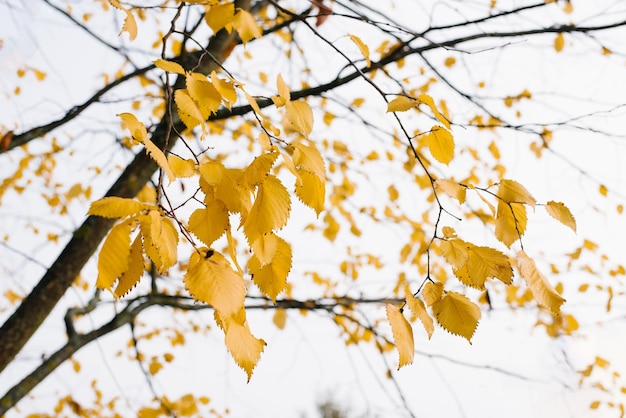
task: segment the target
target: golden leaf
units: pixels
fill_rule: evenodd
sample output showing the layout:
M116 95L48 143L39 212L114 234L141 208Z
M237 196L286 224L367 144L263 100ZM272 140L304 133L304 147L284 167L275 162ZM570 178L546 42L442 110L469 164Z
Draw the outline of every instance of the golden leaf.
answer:
M196 209L191 215L189 219L189 230L205 244L209 246L223 234L229 227L229 218L227 209L223 202L216 200L207 201L205 208Z
M290 95L290 90L288 86L285 82L281 74L278 74L276 82L277 86L277 89L279 96L278 104L276 100L277 99L273 99L277 107L285 106L284 105L291 100Z
M321 154L313 142L294 141L290 145L294 147L293 156L293 162L298 170L305 170L310 172L317 176L322 182L326 180L326 173L324 160Z
M394 341L399 354L399 362L398 369L413 362L414 354L414 342L413 331L411 326L402 313L397 307L391 304L386 304L386 312L387 318L391 327Z
M435 188L440 189L450 197L459 201L460 205L464 203L466 198L466 188L456 182L450 180L442 179L436 179L435 182Z
M175 91L174 96L175 102L177 106L178 114L181 120L189 130L203 123L204 119L201 111L186 89L179 89Z
M434 331L434 324L433 319L429 316L425 306L421 299L415 298L411 293L407 293L406 301L409 308L419 319L424 327L430 340Z
M129 113L121 113L117 115L122 121L122 127L129 129L132 139L138 142L142 142L148 137L146 128L144 124L140 122L133 114Z
M158 59L153 62L156 67L160 69L168 72L172 72L181 75L185 75L185 71L181 65L175 62L162 59Z
M406 111L412 108L417 106L419 102L411 98L404 96L399 96L388 102L387 108L387 113L394 112L401 112Z
M536 203L536 200L524 186L514 180L502 179L500 182L498 190L496 194L501 200L507 203L514 203L527 204L534 207Z
M561 52L563 50L565 43L564 37L562 33L558 33L555 38L554 41L554 47L557 52Z
M555 219L571 229L576 233L576 221L569 209L563 203L559 202L552 201L548 201L545 206L547 213Z
M294 130L306 137L311 133L313 125L313 113L308 103L301 101L291 101L285 104L286 114L288 120Z
M449 131L442 127L436 125L432 127L431 131L425 135L425 140L433 157L438 161L444 164L448 164L453 158L455 145L453 137Z
M201 248L200 253L194 252L190 259L188 269L183 279L186 288L195 299L209 304L223 317L228 317L240 311L243 307L246 290L243 278L231 268L228 262L222 254L211 249Z
M473 302L468 299L465 295L455 292L446 292L439 302L433 305L433 311L439 324L447 331L453 334L461 336L468 340L471 344L471 339L475 331L481 316L480 308Z
M476 246L470 243L466 243L468 250L468 259L464 266L466 270L455 271L455 275L466 285L482 290L485 288L484 284L487 279L494 277L506 284L512 284L513 271L508 258L505 254L490 247ZM466 279L470 279L464 282L461 274L467 273Z
M211 81L222 97L222 101L226 104L229 109L236 101L237 97L237 93L234 84L228 80L220 79L217 75L215 71L211 72Z
M120 34L124 32L128 32L131 41L135 39L137 35L137 27L135 19L130 10L128 10L121 5L118 0L109 0L110 4L114 7L125 12L126 13L126 17Z
M451 239L447 240L443 240L440 245L443 254L447 262L451 265L453 269L457 269L466 264L469 257L469 253L466 242L462 240L458 239Z
M170 183L175 180L176 177L172 171L164 154L153 142L146 137L143 142L146 152L150 158L152 158L163 171L166 175Z
M100 251L98 259L98 274L96 282L96 287L100 289L110 289L118 278L128 269L130 259L130 238L131 226L130 222L124 222L113 227L104 242Z
M316 175L308 171L301 171L299 177L296 182L295 192L297 197L306 205L314 210L318 216L324 208L325 196L325 183Z
M273 166L279 154L278 150L273 149L268 152L256 157L248 167L244 171L244 181L248 188L252 189L259 184L263 182Z
M150 210L148 214L139 217L141 233L143 238L144 248L145 253L152 260L159 273L163 272L176 263L177 259L177 253L178 233L171 219L162 217L158 210Z
M200 75L200 77L187 76L186 81L187 92L194 102L201 113L201 121L207 120L209 116L217 111L221 104L222 96L212 83L208 81L204 75ZM194 117L198 116L196 113Z
M278 294L285 289L287 282L287 277L291 268L292 262L292 253L290 244L285 241L281 238L276 236L276 249L270 262L262 265L255 253L249 260L248 267L254 282L259 288L263 294L269 297L275 302ZM261 237L256 241L261 241Z
M114 291L114 295L116 298L120 298L129 292L140 280L143 274L144 268L144 259L142 249L142 244L141 235L137 235L130 248L129 263L128 267L121 275Z
M212 6L205 14L205 21L214 33L216 33L221 29L232 22L234 18L235 14L234 2L230 3L220 4Z
M527 224L527 217L525 205L518 203L506 203L499 200L497 208L495 230L495 235L497 239L509 247L522 236L525 232Z
M557 315L560 314L560 306L566 301L563 297L559 295L546 278L537 268L534 260L527 255L522 249L518 253L518 267L520 274L526 281L534 297L538 304L549 309L553 313Z
M437 120L445 126L448 130L451 129L450 123L439 111L436 106L432 97L426 94L421 94L418 98L419 101L425 104L430 108L434 115Z
M243 9L237 9L233 22L232 21L233 26L237 31L244 45L250 40L255 38L257 39L262 37L262 30L256 22L253 15L249 12Z
M359 37L350 34L349 37L351 41L355 43L366 60L366 64L368 68L371 65L369 48Z
M264 340L254 337L249 328L248 322L245 318L245 312L242 307L242 312L237 315L225 315L218 311L215 312L217 317L219 315L221 323L225 333L225 343L227 348L235 361L246 373L249 381L252 375L254 368L258 362L266 344Z
M287 311L284 309L280 308L275 311L273 318L273 322L275 326L279 329L283 330L286 324L287 315Z
M171 154L167 156L168 164L176 178L186 178L194 176L196 173L195 162L193 159L189 159L185 160L175 155Z
M269 232L260 236L254 243L252 247L254 254L261 267L271 262L277 252L280 238L273 233Z
M122 218L134 215L144 210L152 208L152 206L132 199L117 197L111 196L113 197L105 197L91 203L88 214L107 218Z
M431 306L439 301L443 295L443 284L439 282L433 282L429 280L424 286L422 291L422 295L425 301L427 306Z
M286 223L289 217L291 204L290 197L288 192L279 179L272 175L268 175L266 179L263 183L259 184L255 201L243 225L244 231L250 245L254 243L259 236L270 231L282 228Z

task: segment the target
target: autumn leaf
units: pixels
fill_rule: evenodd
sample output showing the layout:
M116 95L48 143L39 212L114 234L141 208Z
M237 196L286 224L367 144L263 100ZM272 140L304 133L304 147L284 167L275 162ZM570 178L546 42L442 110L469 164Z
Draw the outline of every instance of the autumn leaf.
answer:
M527 204L534 207L536 203L536 200L524 186L514 180L502 179L499 184L498 190L496 194L501 200L507 203L518 203Z
M207 202L204 208L197 209L190 215L188 229L205 244L209 246L222 235L229 226L228 210L222 201L216 200L212 200Z
M131 41L135 39L137 35L137 27L135 19L131 11L125 8L120 4L118 0L109 0L110 4L114 7L125 12L126 13L126 17L124 21L124 24L120 33L127 32L129 35Z
M219 4L211 6L209 10L206 12L204 17L207 24L211 29L213 33L217 33L221 29L232 22L235 16L235 12L234 1L233 3Z
M507 203L499 200L496 213L495 234L496 238L510 248L513 243L522 237L526 230L527 224L527 214L526 209L522 204L516 203Z
M422 295L423 296L427 306L431 306L439 301L443 295L443 285L439 282L426 281L428 282L423 286Z
M201 111L196 103L186 89L179 89L174 92L174 97L180 119L185 125L190 130L203 123L204 119Z
M296 182L295 192L297 197L306 205L314 210L318 216L324 208L325 196L325 183L316 175L307 171L301 171L299 177Z
M449 130L451 129L450 123L439 111L436 106L432 97L426 94L421 94L418 98L419 101L425 104L430 108L434 115L437 120L441 123Z
M276 236L275 241L276 248L273 256L269 262L262 265L255 253L249 260L248 267L254 282L259 288L263 294L270 297L274 303L278 294L284 290L287 284L287 277L291 268L292 262L292 256L291 245L281 238ZM256 240L261 241L262 237Z
M445 193L450 197L457 200L461 204L465 203L466 195L466 187L463 186L454 181L443 179L436 179L435 182L435 187L441 190Z
M555 219L571 229L576 233L576 221L569 209L563 203L559 202L552 201L548 201L545 206L546 212Z
M438 323L447 331L453 334L461 336L466 339L471 343L471 339L475 331L481 316L480 308L473 302L468 299L465 295L455 292L446 292L439 302L433 305L432 308Z
M225 333L225 343L228 350L237 364L247 373L249 383L253 370L258 362L266 344L264 340L254 337L249 328L248 322L245 318L245 312L242 307L241 312L237 315L225 315L216 309L215 314L218 318Z
M403 112L415 107L419 104L416 100L405 96L399 96L388 102L387 108L387 113L396 112Z
M563 50L565 43L564 37L562 33L559 32L556 36L554 40L554 49L557 51L555 52L560 52Z
M349 37L351 41L355 43L366 60L366 64L368 68L371 65L369 48L360 38L355 35L350 34Z
M434 331L434 325L433 320L428 313L424 304L421 299L416 298L408 291L406 299L407 305L409 308L419 319L427 333L429 339L431 338Z
M433 126L430 132L425 134L425 141L431 153L436 160L444 164L448 164L453 159L455 146L454 140L452 134L444 128L440 126Z
M253 15L249 12L243 9L238 8L232 22L233 26L237 31L244 45L251 40L257 38L261 38L263 34L261 29L255 20Z
M539 271L533 259L528 256L522 249L518 253L518 267L520 274L525 280L534 297L538 304L548 309L556 315L560 314L560 306L566 301L563 297L557 293L553 286L549 282L545 276Z
M127 270L130 262L129 258L131 249L130 242L130 238L131 226L129 222L124 222L113 227L104 242L100 251L98 258L98 274L95 286L99 289L110 289L118 278Z
M258 186L256 198L252 207L243 225L244 231L249 243L253 244L259 236L265 233L282 228L288 220L291 207L290 195L279 179L272 175L268 175L265 181Z
M137 235L130 248L129 260L129 264L127 268L121 275L114 291L114 297L119 298L125 295L138 283L142 276L144 271L144 259L142 249L142 242L141 235Z
M185 71L181 65L175 62L162 59L158 59L153 62L156 67L160 69L168 72L172 72L181 75L185 75Z
M313 124L313 113L308 103L301 101L291 101L286 103L285 106L287 118L294 130L306 137L308 137L312 130Z
M187 159L185 160L175 155L171 154L167 158L168 164L176 178L188 178L194 176L196 173L196 165L194 159Z
M402 313L397 307L391 304L386 304L386 315L392 330L393 339L399 354L399 361L398 370L404 366L412 363L414 356L414 342L413 331L411 326Z
M441 241L440 247L445 258L447 262L451 265L453 269L458 269L465 265L469 257L469 253L467 244L463 240L457 239L450 239Z
M88 215L94 215L109 218L123 218L137 214L144 210L152 208L152 206L132 199L111 196L102 198L96 201L92 202L88 211Z

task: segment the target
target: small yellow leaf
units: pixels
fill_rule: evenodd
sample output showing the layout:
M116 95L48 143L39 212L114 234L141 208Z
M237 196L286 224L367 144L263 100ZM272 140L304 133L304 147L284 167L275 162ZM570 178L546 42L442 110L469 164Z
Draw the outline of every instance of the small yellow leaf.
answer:
M197 252L193 253L190 259L188 269L183 279L186 288L193 297L210 305L223 316L228 317L240 311L243 307L246 290L243 278L233 270L223 255L211 249L204 248Z
M436 106L432 97L426 94L421 94L418 98L419 101L426 104L430 108L434 115L437 120L445 126L448 130L451 129L450 123L439 111Z
M554 43L554 47L557 52L561 52L563 49L565 44L564 37L562 33L558 33L555 38Z
M456 292L447 292L440 301L433 305L433 310L438 322L444 329L453 334L461 336L468 340L471 344L471 339L475 331L481 316L480 308L473 302L464 295Z
M413 362L414 354L414 342L413 331L411 326L402 313L397 307L391 304L386 304L386 312L387 318L391 327L394 341L399 354L399 362L398 369Z
M273 322L275 326L279 329L283 330L286 324L287 315L287 311L284 309L279 308L278 310L277 308L273 317Z
M313 113L308 103L301 101L290 101L285 104L286 114L289 121L293 129L306 137L311 133L313 125Z
M459 201L460 205L464 203L466 198L466 188L456 182L450 180L444 179L437 179L435 182L435 188L440 189L450 197Z
M394 112L401 112L406 111L417 106L420 103L411 98L404 96L399 96L388 102L387 108L387 113Z
M444 164L448 164L453 159L455 146L454 140L452 134L444 128L436 125L432 127L431 131L425 135L425 139L431 153L436 160Z
M205 13L205 21L214 33L216 33L221 29L232 22L234 18L235 14L234 2L230 2L230 3L214 5Z
M325 183L316 175L308 171L301 170L299 173L299 177L296 182L295 192L297 197L306 205L315 211L318 216L324 208L325 200Z
M93 202L90 207L87 215L94 215L109 218L122 218L134 215L144 210L151 208L151 205L136 201L137 200L111 196L113 197L105 197Z
M255 253L250 259L248 266L254 282L259 288L263 294L270 297L274 303L278 294L284 290L287 284L287 277L291 268L292 260L292 253L290 244L285 241L280 237L276 237L276 250L273 257L270 262L262 266ZM260 237L257 241L261 240Z
M514 180L502 179L500 182L498 190L496 194L503 201L507 203L518 203L527 204L534 207L536 203L536 200L524 186Z
M157 164L163 171L166 175L170 183L176 179L176 177L169 166L168 161L163 152L157 147L146 137L143 142L147 155L154 160Z
M259 184L263 182L274 165L280 153L275 149L270 149L268 152L256 157L248 167L244 171L244 176L243 176L245 185L251 190Z
M129 263L128 267L122 274L114 291L114 295L116 298L120 298L130 291L139 281L143 275L144 267L144 260L142 250L142 244L141 235L137 235L130 248Z
M229 226L229 222L228 211L224 203L218 200L213 200L206 203L205 208L197 209L192 213L189 219L189 230L205 244L209 246L223 234Z
M224 103L230 108L237 100L237 92L234 85L231 81L219 78L214 70L211 74L211 81L220 94Z
M285 82L281 74L278 74L276 83L279 96L282 100L281 102L280 100L280 104L281 105L277 104L277 108L285 104L291 100L290 95L290 90L288 86Z
M103 244L98 257L98 274L96 284L97 289L110 289L118 278L128 269L131 248L130 243L130 238L131 226L129 222L124 222L113 227Z
M369 47L365 44L363 42L359 37L350 34L349 37L357 46L362 54L366 60L366 64L368 68L371 65Z
M131 41L135 39L137 35L137 27L135 19L130 10L128 10L121 5L118 0L109 0L110 4L114 7L125 12L126 13L126 17L120 34L124 32L128 32Z
M527 255L522 249L518 253L518 267L520 274L525 280L534 297L538 304L549 309L553 313L557 315L560 313L560 307L566 300L559 295L546 278L537 268L534 260Z
M550 201L546 203L545 208L548 214L563 224L571 229L576 233L576 223L575 219L568 208L561 202Z
M184 160L176 155L170 154L167 158L168 164L176 178L186 178L194 176L196 173L195 164L195 160L191 159Z
M443 284L439 282L428 281L424 286L422 292L422 296L423 296L427 306L431 306L439 301L443 295Z
M298 170L305 170L310 172L318 177L323 182L326 178L326 173L324 159L314 143L309 141L305 142L301 141L293 141L290 145L294 147L293 156L293 162Z
M246 373L249 381L252 375L254 368L258 362L266 344L264 340L254 337L249 328L248 322L245 318L245 312L241 309L244 314L232 315L225 315L217 311L215 313L219 318L225 333L225 343L227 348L235 361Z
M192 98L186 89L179 89L174 92L174 97L179 117L188 129L192 129L202 123L204 120L202 113L197 104Z
M453 269L458 269L467 263L469 256L469 252L465 241L458 239L450 239L441 241L440 247L445 258L447 262L451 265Z
M601 403L599 402L601 401L593 401L589 406L590 409L598 409Z
M129 129L132 139L138 142L142 142L148 137L146 128L144 124L138 121L138 120L133 114L129 113L121 113L117 115L122 121L122 127Z
M263 234L283 227L286 223L289 217L291 206L290 194L277 177L272 175L268 175L265 181L258 186L256 199L243 225L245 235L248 238L249 244L253 244L258 237Z
M434 331L434 324L433 319L429 316L425 306L421 299L415 298L411 293L407 293L407 305L412 312L419 318L425 329L430 340Z
M256 22L253 15L249 12L243 9L237 9L237 11L232 22L233 26L237 31L244 45L252 39L257 38L257 39L262 37L262 30Z
M502 201L498 201L495 229L495 235L497 239L509 247L522 236L525 232L527 224L527 215L525 205L518 203L506 203Z
M212 83L208 81L204 75L200 75L199 77L192 76L186 76L186 85L189 96L193 99L194 103L201 113L201 121L207 120L209 116L217 111L221 104L222 96ZM193 117L198 117L197 113L195 113Z
M156 67L160 69L168 72L172 72L181 75L185 75L185 71L181 65L175 62L162 59L158 59L153 62Z
M608 190L606 186L604 185L600 185L599 188L599 192L602 196L606 197L608 193Z

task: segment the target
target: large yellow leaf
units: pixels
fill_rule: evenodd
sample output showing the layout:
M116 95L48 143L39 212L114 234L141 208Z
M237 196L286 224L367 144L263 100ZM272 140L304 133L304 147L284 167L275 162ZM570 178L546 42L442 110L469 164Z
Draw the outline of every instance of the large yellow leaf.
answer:
M424 304L421 299L415 298L412 293L407 292L406 302L410 310L418 317L427 333L429 340L434 332L434 324L433 320L428 313Z
M326 177L325 163L321 154L313 142L295 141L290 145L294 147L293 156L293 162L298 170L306 170L316 175L321 181L325 181Z
M237 98L237 92L233 82L225 79L220 79L214 70L211 74L211 81L220 94L222 98L223 103L229 108L236 102Z
M536 200L524 186L514 180L502 179L500 182L498 190L496 194L502 201L509 203L521 203L530 205L534 207L536 203Z
M430 108L434 115L437 120L444 125L447 129L451 129L449 121L440 113L435 104L433 98L426 94L421 94L418 98L419 101L425 104Z
M270 151L261 155L256 157L253 161L244 171L244 175L245 183L248 188L252 189L259 184L263 182L273 166L279 154L278 150L271 149Z
M257 38L257 39L262 37L262 30L256 22L253 15L249 12L243 9L237 9L233 22L232 21L233 26L237 31L244 45L252 39Z
M202 113L197 104L190 95L187 89L179 89L174 92L174 97L177 108L178 114L181 120L185 125L190 130L204 122L204 119Z
M205 208L196 209L191 215L189 219L189 230L205 244L209 246L216 240L221 237L229 226L229 218L227 209L223 202L216 200L207 201Z
M197 79L201 77L187 76L186 81L187 90L189 95L194 101L201 113L202 121L207 120L210 114L216 113L220 106L222 97L213 84L206 79L206 76L202 75L200 76L204 79Z
M301 101L289 101L285 106L287 118L294 130L306 137L311 133L313 125L313 113L308 103Z
M398 369L413 362L414 354L414 342L413 331L411 326L402 313L397 307L391 304L386 304L386 314L392 330L393 338L399 354L399 362Z
M259 263L261 267L271 262L277 252L280 238L272 232L270 232L260 236L255 242L252 246L253 253Z
M399 96L388 102L387 108L387 113L394 112L401 112L406 111L417 106L418 102L411 98L404 96Z
M447 292L438 303L434 304L432 308L439 324L450 333L464 337L471 343L471 339L475 331L481 316L480 308L477 305L462 294L454 292Z
M98 259L98 274L96 283L96 287L100 289L110 289L118 278L127 270L130 262L130 238L131 226L130 222L126 221L113 227L104 242L100 251Z
M468 249L465 241L458 239L442 240L440 246L440 247L445 258L447 262L451 265L453 269L457 269L464 265L467 262L469 255Z
M560 202L548 201L545 206L545 208L548 214L566 226L570 228L576 233L576 221L574 217L567 206Z
M180 75L185 75L185 72L182 66L178 63L162 59L158 59L152 62L156 65L156 67L165 71L170 72L176 73Z
M214 198L223 201L229 212L237 213L241 213L243 219L246 215L251 205L250 195L249 191L241 187L240 180L245 171L238 169L227 169L219 162L209 161L200 165L199 170L203 180L213 187L213 192Z
M499 201L497 207L495 229L495 235L497 239L509 247L522 236L525 232L527 224L527 217L526 208L523 204L517 203L507 203L503 201Z
M366 60L366 64L368 68L371 64L369 47L358 37L350 34L349 37L357 46L362 54Z
M195 299L209 304L225 318L242 310L246 291L243 277L233 270L223 255L211 249L203 248L191 255L188 269L183 279L186 288Z
M325 183L316 175L308 171L300 171L300 177L296 181L295 192L297 197L306 205L313 209L318 216L324 208L325 196Z
M275 302L277 295L284 290L287 284L287 277L291 268L292 262L292 253L290 244L285 241L280 237L276 237L276 250L273 257L270 262L262 266L255 253L249 260L248 267L254 282L265 295L269 297ZM256 241L261 241L261 237Z
M145 138L143 142L146 152L157 164L163 171L167 177L170 182L174 181L176 177L169 166L167 159L162 151L149 139Z
M127 293L138 283L142 276L144 271L144 260L142 248L142 242L141 235L137 235L130 248L129 263L128 268L121 275L114 291L114 296L119 299Z
M433 282L429 280L424 286L422 292L422 296L423 296L427 306L431 306L439 301L443 295L443 285L439 282Z
M139 217L140 223L141 233L143 237L144 250L146 254L152 261L159 272L163 272L176 263L177 259L177 253L178 233L171 219L162 217L158 210L151 210L147 215Z
M227 348L235 361L246 373L249 381L252 375L254 368L258 362L266 344L265 340L254 337L249 328L248 322L245 319L245 313L242 308L242 313L235 315L224 315L217 311L215 315L219 315L221 324L225 334L225 343Z
M131 199L116 197L105 197L91 203L88 213L90 215L94 215L109 218L122 218L134 215L144 210L151 208L153 206Z
M466 243L468 250L468 258L465 265L465 269L455 270L455 275L466 285L482 290L485 288L484 284L486 280L493 277L497 278L506 284L511 284L513 275L512 269L508 257L504 254L490 247L476 246L470 243ZM466 279L469 281L464 281L462 275L467 274Z
M187 159L185 160L175 155L171 154L167 156L168 164L176 178L186 178L194 176L196 174L196 170L195 161L192 159Z
M272 175L268 175L265 181L258 186L256 198L243 225L244 231L250 245L252 245L260 235L283 227L286 223L289 217L290 209L291 205L289 193L279 179Z
M560 306L566 301L563 297L559 295L546 278L538 269L533 259L528 256L522 249L518 253L518 267L520 274L526 281L534 297L538 304L550 310L555 314L560 314Z
M460 205L464 203L466 198L466 187L462 186L456 182L450 180L444 179L435 179L435 185L437 189L441 190L445 193L450 197L459 201Z
M431 132L427 133L425 137L425 140L433 157L438 161L444 164L448 164L453 159L455 146L454 140L452 134L443 127L436 125L432 127Z
M205 21L215 34L221 29L232 22L234 18L235 14L234 2L224 4L220 4L212 6L210 8L205 14Z

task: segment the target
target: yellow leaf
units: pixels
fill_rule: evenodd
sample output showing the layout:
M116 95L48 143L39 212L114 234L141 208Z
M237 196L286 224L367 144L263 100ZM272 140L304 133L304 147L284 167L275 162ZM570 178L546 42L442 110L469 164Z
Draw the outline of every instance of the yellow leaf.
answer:
M186 178L194 176L196 173L195 164L195 160L191 159L184 160L176 155L170 154L167 158L168 164L171 169L173 174L178 178Z
M300 175L296 182L295 192L297 197L306 205L314 210L318 216L324 208L325 196L325 183L316 175L307 171L300 171Z
M177 262L177 253L178 233L171 219L162 217L158 210L151 210L148 214L140 217L140 226L143 239L145 253L153 262L158 271L162 273Z
M294 141L290 145L294 147L293 156L293 162L298 170L306 170L317 176L321 181L325 181L326 177L325 163L321 154L313 142Z
M144 269L144 260L142 250L142 244L141 235L137 235L130 248L129 263L128 267L122 274L114 291L114 295L116 298L120 298L130 291L138 282L142 277Z
M598 409L601 403L599 402L601 401L593 401L589 406L590 409Z
M203 123L204 119L201 111L186 89L179 89L175 91L174 97L177 108L178 114L181 120L185 125L190 130L202 123Z
M422 291L422 295L425 301L427 306L431 306L439 301L443 295L443 286L441 282L436 282L428 281L424 286Z
M536 203L536 200L524 186L517 182L512 180L502 179L500 182L498 190L496 194L501 200L507 203L516 203L527 204L534 207Z
M128 269L130 254L130 238L131 226L130 222L124 222L113 227L105 240L100 251L98 259L98 274L96 283L96 287L100 289L110 289L118 278Z
M195 299L209 304L224 317L228 317L240 311L243 307L246 290L243 278L231 268L228 262L223 255L211 249L203 248L191 255L188 269L183 279L186 288Z
M470 243L465 243L468 250L468 255L467 262L460 268L454 270L455 275L462 283L480 290L485 290L485 283L487 279L494 277L506 284L512 284L513 271L508 258L505 254L490 247L476 246Z
M146 128L144 124L138 121L138 120L133 114L129 113L121 113L117 115L122 121L122 127L129 129L132 139L138 142L142 142L148 137Z
M278 74L276 83L277 85L277 90L279 95L280 101L279 99L279 104L276 104L276 100L275 103L277 107L282 106L291 100L290 95L290 90L283 78L281 74Z
M399 96L388 102L387 108L387 113L394 112L401 112L406 111L418 105L417 101L411 98L404 96Z
M237 31L244 45L252 39L257 38L257 39L262 37L262 30L256 22L253 15L249 12L243 9L237 9L233 22L232 21L233 26Z
M269 232L260 236L254 243L252 246L252 249L256 258L260 265L262 267L271 262L277 252L280 238L273 233Z
M459 201L460 205L464 203L466 198L466 187L462 186L456 182L450 180L442 179L436 179L435 184L436 188L440 189L450 197Z
M495 235L497 239L509 247L522 236L525 232L527 224L527 218L526 209L524 205L517 203L506 203L499 200L497 208L495 230Z
M426 94L421 94L418 98L419 101L426 104L430 108L434 115L437 120L441 123L449 130L451 127L449 122L439 111L436 106L432 97Z
M189 230L205 244L209 246L223 234L229 226L229 219L227 209L223 202L217 200L213 200L206 203L206 208L196 209L191 215L189 219Z
M534 260L527 255L522 249L518 253L518 267L520 274L525 280L534 297L538 304L549 309L553 313L558 315L560 312L560 307L566 300L559 295L546 278L537 268Z
M571 229L576 233L576 223L575 219L568 208L561 202L550 201L546 203L545 208L548 214L563 224Z
M425 140L433 157L438 161L444 164L448 164L454 156L455 143L452 135L449 131L442 127L436 125L432 127L431 131L425 135Z
M214 33L216 33L221 29L232 22L234 18L235 14L234 2L230 2L232 3L220 4L212 6L205 14L205 21Z
M137 35L137 27L135 19L130 10L125 9L119 2L118 0L109 0L110 4L114 7L125 12L126 13L126 17L120 34L124 32L128 32L131 41L135 39Z
M447 262L451 265L453 269L457 269L465 265L469 257L469 252L465 241L458 239L450 239L441 241L440 247L445 258Z
M563 49L565 44L564 37L562 33L558 33L555 38L554 43L554 47L557 52L561 52Z
M440 301L433 305L433 310L438 322L444 329L453 334L458 335L466 339L471 343L471 339L475 331L481 316L480 308L477 305L462 294L455 292L447 292Z
M224 103L230 108L236 101L237 97L237 93L234 84L228 80L220 79L215 72L214 70L211 74L211 81L220 94Z
M161 59L158 59L154 61L153 62L157 68L161 69L168 72L172 72L181 75L185 75L185 71L181 65L175 62Z
M279 179L272 175L268 175L265 181L258 186L256 198L243 225L244 231L250 245L254 243L259 236L270 231L282 228L286 223L289 217L291 204L290 197L288 192Z
M94 215L109 218L122 218L134 215L144 210L151 208L152 206L132 199L117 197L104 197L92 203L88 212L88 215Z
M251 189L263 182L270 171L279 155L278 151L272 148L270 151L256 157L253 161L244 171L245 184Z
M216 310L225 333L225 340L226 346L236 363L247 373L249 382L254 368L258 362L266 344L264 340L254 337L249 328L247 320L245 320L245 314L233 315L225 315Z
M201 120L203 121L207 120L209 116L217 111L221 104L222 96L212 83L208 81L204 75L199 75L202 77L187 76L186 81L187 92L194 102L201 113ZM194 117L198 116L196 113Z
M275 312L273 318L273 322L277 328L283 330L286 324L287 315L287 311L284 309L278 308Z
M357 46L362 54L366 60L366 64L368 68L371 65L369 47L365 44L363 42L359 37L350 34L349 37Z
M413 331L411 326L402 313L397 307L391 304L386 304L386 312L387 318L391 327L394 341L399 354L399 362L398 369L413 362L414 354L414 342Z
M285 104L287 118L293 129L306 137L311 133L313 125L313 113L308 103L301 101L290 101Z
M153 142L146 137L143 142L146 152L150 158L152 158L163 171L166 175L170 183L176 179L176 177L172 171L164 154Z
M606 197L608 193L608 190L606 186L604 185L600 185L599 188L599 192L602 196Z
M248 267L254 282L259 288L263 294L269 297L275 302L278 294L285 289L287 282L287 277L291 268L292 260L292 253L290 244L285 241L280 237L276 237L276 250L273 257L270 262L262 266L255 253L249 260ZM261 240L260 237L257 241Z
M430 340L434 331L434 326L433 319L429 316L425 306L421 299L415 298L411 293L407 293L406 301L409 308L420 320L424 327Z

